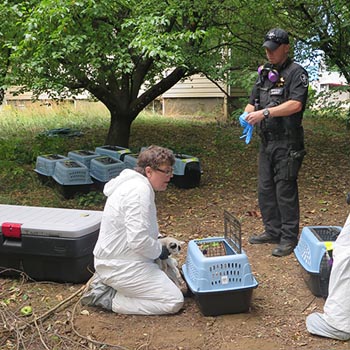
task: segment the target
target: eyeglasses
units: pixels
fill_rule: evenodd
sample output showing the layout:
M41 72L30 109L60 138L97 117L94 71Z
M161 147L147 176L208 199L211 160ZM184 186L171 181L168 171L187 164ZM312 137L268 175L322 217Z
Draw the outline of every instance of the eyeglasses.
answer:
M155 169L155 170L165 174L165 175L170 176L172 175L174 170L173 168L165 170L158 168Z

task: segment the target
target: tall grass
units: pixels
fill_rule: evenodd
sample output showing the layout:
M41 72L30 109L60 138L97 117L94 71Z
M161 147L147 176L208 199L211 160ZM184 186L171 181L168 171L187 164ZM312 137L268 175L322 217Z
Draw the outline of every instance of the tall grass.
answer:
M104 197L94 192L69 200L64 200L56 195L54 191L40 184L34 171L36 159L40 155L52 153L67 155L69 151L80 149L93 150L98 146L103 145L110 125L110 114L101 103L90 103L82 106L64 105L46 107L34 105L30 108L21 109L5 106L0 110L0 203L11 204L69 207L81 207L100 208ZM241 126L234 123L218 123L213 116L166 117L149 112L142 112L132 124L129 149L136 152L143 146L155 144L170 148L177 152L196 156L200 158L208 183L212 184L217 180L219 187L232 182L240 172L245 172L240 186L255 176L255 161L258 145L258 137L255 133L249 147L239 138L242 132ZM324 140L327 140L327 146L334 144L346 155L350 154L349 134L345 129L345 125L338 121L331 122L325 119L311 118L306 117L304 122L306 141L319 151L325 149ZM82 137L52 137L47 134L48 129L68 128L81 131ZM308 146L309 159L313 158L313 148Z
M66 155L70 151L79 149L92 150L104 144L110 124L110 116L108 111L101 103L91 103L78 106L65 104L61 105L43 106L35 105L21 109L4 105L0 111L0 203L17 204L25 204L54 206L75 206L83 204L96 203L96 198L94 193L69 201L64 201L50 192L40 184L34 171L36 160L38 156L52 153ZM182 153L199 154L204 145L199 136L203 124L216 122L213 117L210 122L207 116L202 118L197 117L193 118L168 118L149 112L142 112L133 123L130 138L131 151L139 151L140 147L155 143L175 150ZM81 136L67 137L53 137L47 132L58 128L68 128L74 131L78 131ZM97 202L102 199L97 195Z
M0 137L16 135L23 133L36 133L45 130L57 128L85 128L86 126L93 127L99 127L109 122L109 115L108 111L102 104L90 102L88 105L79 105L75 106L71 104L64 104L58 105L54 104L50 106L41 106L34 104L28 107L19 109L10 105L3 106L0 112Z
M47 130L61 128L88 129L108 128L110 121L110 113L104 105L98 102L89 102L76 105L66 103L64 104L45 106L35 104L22 108L6 105L0 108L0 137L8 137L14 135L26 134L30 133L35 134ZM143 111L134 122L133 125L144 124L152 124L156 123L159 125L165 124L176 125L180 127L191 124L213 122L214 120L213 116L197 116L175 117L168 118L149 111Z

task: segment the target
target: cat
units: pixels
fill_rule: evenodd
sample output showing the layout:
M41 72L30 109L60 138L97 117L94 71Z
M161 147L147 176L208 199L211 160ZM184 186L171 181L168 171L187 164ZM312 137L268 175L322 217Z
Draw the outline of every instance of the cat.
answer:
M180 253L182 245L186 242L180 241L172 237L161 237L159 239L163 246L164 244L170 253L169 258L162 260L158 258L156 261L160 267L176 285L180 288L182 281L183 281L179 270L177 261L174 256L178 255Z

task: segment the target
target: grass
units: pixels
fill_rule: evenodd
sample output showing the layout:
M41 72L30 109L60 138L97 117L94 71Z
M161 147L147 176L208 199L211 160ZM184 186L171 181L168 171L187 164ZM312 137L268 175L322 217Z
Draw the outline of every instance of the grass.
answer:
M86 195L79 195L70 200L64 200L55 192L40 183L34 170L37 156L51 153L66 155L70 150L83 149L93 150L98 146L105 145L104 141L108 131L110 119L108 111L100 104L92 103L75 109L74 105L49 106L35 106L19 110L10 106L4 106L0 112L0 203L7 204L71 207L101 208L104 198L100 193L91 192ZM199 154L208 147L200 142L204 136L199 136L208 124L215 126L215 121L207 117L183 118L167 118L144 111L133 124L130 137L130 147L133 152L138 152L141 147L153 144L157 144L174 149L178 152L189 154ZM83 133L78 137L50 137L47 131L59 128L68 128Z
M98 146L104 145L104 141L108 131L110 120L109 113L101 104L93 103L76 108L72 105L65 105L46 107L35 106L21 110L5 105L0 112L0 203L8 204L67 207L101 208L105 199L100 192L92 192L85 195L79 195L67 201L50 188L41 184L34 171L36 159L40 155L52 153L66 155L70 150L83 149L93 150ZM258 138L255 134L248 148L240 138L242 128L236 123L225 124L216 122L215 117L206 116L182 117L165 117L144 111L133 123L130 136L130 149L137 153L142 146L157 144L172 149L178 153L183 153L199 157L204 167L209 182L215 182L216 188L221 188L240 172L245 172L240 184L244 189L245 183L256 177L256 156L258 145ZM326 118L307 117L304 123L308 134L320 135L320 148L324 138L333 139L337 142L339 137L345 154L350 154L347 132L343 123L339 121L331 122ZM79 137L49 137L46 131L58 128L67 128L80 131L83 135Z
M253 301L253 313L243 318L217 318L215 328L208 328L208 322L196 310L192 302L187 300L186 311L165 320L170 323L169 329L176 329L184 334L182 344L190 343L191 339L200 339L203 334L208 334L203 341L207 348L236 343L240 349L253 344L273 347L297 349L301 346L316 349L325 344L339 350L343 344L308 337L305 330L305 315L311 310L320 309L323 302L309 295L296 269L295 258L273 261L265 247L254 247L247 244L248 235L261 229L262 225L257 204L256 185L258 137L255 133L248 147L239 137L243 129L237 124L218 124L214 117L176 118L143 113L132 126L129 145L134 150L152 143L169 147L177 151L198 156L204 172L199 187L187 191L170 186L168 190L157 195L157 210L161 233L187 240L208 237L221 236L223 232L223 209L233 213L242 221L243 243L260 284ZM64 107L60 108L15 111L3 109L0 115L0 204L10 204L70 208L80 208L102 210L105 199L101 192L95 191L66 200L50 187L41 185L34 170L37 155L54 152L64 154L73 149L90 149L103 144L109 125L109 117L104 110L88 108L79 110L73 108ZM339 120L306 116L304 120L307 155L303 164L300 181L301 226L312 225L341 225L348 210L343 196L349 189L349 159L350 151L349 132ZM43 314L45 309L57 303L57 298L65 298L72 290L65 285L24 284L20 281L3 283L2 294L11 296L11 309L14 316L22 304L30 302L37 315ZM164 317L154 318L148 328L141 319L121 317L107 313L94 321L94 333L98 339L105 334L107 322L116 324L120 332L108 339L102 337L106 342L128 344L127 329L131 323L140 337L133 338L134 344L143 344L145 339L141 335L161 328L164 323ZM42 326L48 331L42 333L49 346L56 346L52 339L63 342L59 335L64 333L68 348L77 341L76 334L67 331L67 309L55 314L55 321ZM72 127L84 132L81 137L63 138L45 136L45 131L60 127ZM81 325L82 334L91 334L91 313L89 321L84 314ZM164 348L163 339L152 338L152 347ZM216 328L229 335L224 339L220 332L213 338ZM28 301L20 298L24 295L29 295ZM187 332L190 323L197 324ZM235 335L230 333L234 328L238 329ZM9 347L16 343L9 341Z
M34 105L30 107L19 109L10 105L4 106L0 112L0 124L1 128L0 133L0 137L7 135L12 135L24 132L35 133L48 129L68 127L73 128L79 128L88 125L91 127L97 127L109 122L109 115L107 110L101 104L95 103L91 103L87 106L75 107L69 104L62 105L42 106Z

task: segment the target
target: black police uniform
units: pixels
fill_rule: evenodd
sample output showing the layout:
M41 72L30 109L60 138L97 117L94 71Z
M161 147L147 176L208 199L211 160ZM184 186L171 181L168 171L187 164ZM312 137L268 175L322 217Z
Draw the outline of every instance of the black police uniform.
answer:
M259 123L258 130L261 140L259 152L259 165L258 198L266 233L277 240L280 239L281 244L297 244L299 229L299 203L297 179L305 152L304 147L304 136L302 124L303 112L306 104L308 89L308 76L304 68L288 59L277 71L271 72L280 76L275 83L269 80L268 74L273 68L268 65L263 68L252 91L249 102L257 110L275 106L289 100L296 100L301 102L303 106L302 111L286 117L274 117L266 118Z

